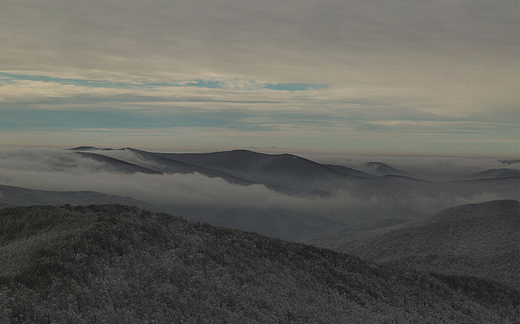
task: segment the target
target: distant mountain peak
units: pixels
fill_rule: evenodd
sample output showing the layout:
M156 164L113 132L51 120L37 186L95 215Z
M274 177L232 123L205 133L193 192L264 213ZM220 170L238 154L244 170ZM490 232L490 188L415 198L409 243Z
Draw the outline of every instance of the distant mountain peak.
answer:
M409 174L403 171L394 168L384 163L380 162L366 162L365 167L373 172L377 175L396 175L409 176Z
M95 150L108 151L115 150L111 148L100 148L92 146L78 146L80 147L70 148L67 150L76 151L91 151Z
M464 179L484 179L499 178L520 177L520 171L518 170L507 168L502 168L498 169L491 169L476 173L471 174L464 177Z
M78 146L80 147L70 148L67 150L75 151L79 151L94 150L98 150L100 149L93 146Z
M499 160L498 162L502 163L503 164L511 165L512 164L516 164L520 163L520 159L510 159L506 160Z

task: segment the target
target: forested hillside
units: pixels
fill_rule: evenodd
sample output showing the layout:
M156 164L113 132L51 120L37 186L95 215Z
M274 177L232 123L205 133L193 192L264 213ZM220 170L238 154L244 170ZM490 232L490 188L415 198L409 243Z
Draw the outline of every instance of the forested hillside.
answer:
M516 323L518 319L519 292L495 282L476 278L425 273L377 265L345 254L298 243L292 243L255 234L190 222L170 215L154 213L120 205L93 205L88 207L76 206L52 207L48 206L7 208L0 210L0 323L54 322L85 323L380 323Z
M346 227L307 238L305 242L358 256L382 264L453 274L472 275L498 281L519 289L520 283L518 272L520 268L520 202L512 200L499 200L475 204L469 204L450 208L426 217L402 223L392 224L389 220L353 227Z

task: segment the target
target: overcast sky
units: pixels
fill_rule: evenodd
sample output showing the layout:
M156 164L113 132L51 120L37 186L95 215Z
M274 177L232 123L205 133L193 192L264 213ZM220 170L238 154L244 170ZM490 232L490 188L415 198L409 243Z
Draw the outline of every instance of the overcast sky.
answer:
M304 150L395 154L464 155L519 157L519 0L340 0L192 0L188 1L142 0L39 1L17 0L0 0L0 145L36 145L124 147L217 150L225 149L278 147L286 151Z

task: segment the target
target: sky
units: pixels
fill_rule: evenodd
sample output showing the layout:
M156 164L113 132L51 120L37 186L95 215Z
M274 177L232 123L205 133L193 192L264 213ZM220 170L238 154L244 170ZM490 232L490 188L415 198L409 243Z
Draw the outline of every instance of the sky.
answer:
M392 0L275 0L192 0L188 1L142 0L39 1L19 0L0 0L0 146L49 146L70 147L84 145L103 147L131 147L162 150L222 150L240 148L262 149L275 148L285 151L351 152L357 153L518 158L520 154L519 111L520 104L519 5L518 0Z

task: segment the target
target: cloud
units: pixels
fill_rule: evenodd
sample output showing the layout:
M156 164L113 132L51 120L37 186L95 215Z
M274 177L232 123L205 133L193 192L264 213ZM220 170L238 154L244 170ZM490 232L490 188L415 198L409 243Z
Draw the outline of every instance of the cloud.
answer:
M384 192L374 192L364 196L360 195L357 190L351 191L344 189L337 191L330 197L300 197L285 195L269 189L262 185L252 185L246 186L231 184L219 178L211 178L198 174L170 174L154 175L138 173L132 174L124 174L107 171L101 163L66 150L40 149L1 149L0 154L0 184L43 190L60 191L94 191L113 195L126 196L155 204L177 208L198 207L221 208L249 208L257 210L267 210L271 208L287 209L303 213L313 213L339 219L352 217L349 214L370 211L374 213L386 213L396 208L406 208L421 212L434 212L444 208L466 203L479 202L506 197L485 187L460 192L450 189L446 191L440 190L433 191L396 187L390 195ZM467 170L461 165L469 162L468 168L482 167L491 165L491 161L458 160L449 158L444 160L426 160L428 164L423 167L438 167L440 172L446 172L447 165L456 166L458 170ZM119 150L98 152L126 161L153 168L153 164L130 151ZM418 157L400 164L393 163L397 167L403 167L412 161L419 162ZM394 157L389 163L398 160Z
M416 2L403 0L395 1L263 1L259 3L251 1L201 1L174 3L159 0L126 2L120 0L92 5L84 1L71 7L58 0L51 0L39 6L31 6L29 1L8 1L4 3L1 17L2 37L4 62L11 62L4 69L57 75L80 76L89 79L132 80L168 82L173 78L208 80L217 77L270 80L278 83L357 84L370 84L381 80L385 83L412 85L418 82L438 87L449 78L451 86L459 80L470 81L475 74L467 75L478 65L483 66L488 77L496 75L488 62L517 62L518 44L518 6L514 0L491 4L487 1L440 1ZM454 64L460 72L454 73Z
M131 174L112 173L104 171L103 163L63 150L41 149L5 149L0 151L0 184L43 190L60 191L95 191L114 195L127 196L156 204L181 207L193 206L242 207L261 209L277 207L302 210L314 206L318 210L328 204L360 204L359 200L351 197L346 193L342 193L340 198L336 198L332 201L315 198L308 199L289 196L274 192L263 185L255 185L245 186L231 184L220 178L211 178L198 174L172 174L152 175L139 173ZM130 151L118 150L99 152L109 156L145 166L154 167L153 163L145 160Z
M518 56L518 2L510 0L495 2L480 0L429 1L381 0L230 1L129 1L115 0L93 4L81 1L73 6L62 0L50 0L36 6L29 0L3 1L0 16L0 57L3 73L0 77L0 100L2 137L16 143L31 144L31 137L12 130L50 132L38 140L58 137L79 139L87 131L90 135L87 140L118 144L127 133L151 134L138 140L151 146L174 142L172 134L196 132L228 148L242 146L283 147L378 152L385 148L395 152L452 154L456 152L518 155ZM62 118L52 113L35 115L34 110L72 112ZM100 134L112 133L100 141L95 127ZM189 146L192 142L184 139L180 146ZM232 136L217 136L237 130Z
M32 172L48 174L58 172L62 172L68 174L81 176L93 172L99 171L102 166L100 163L90 159L85 159L64 150L59 150L43 148L14 148L10 149L0 149L0 169L5 172L4 179L16 179L16 172ZM13 174L9 175L10 171Z

